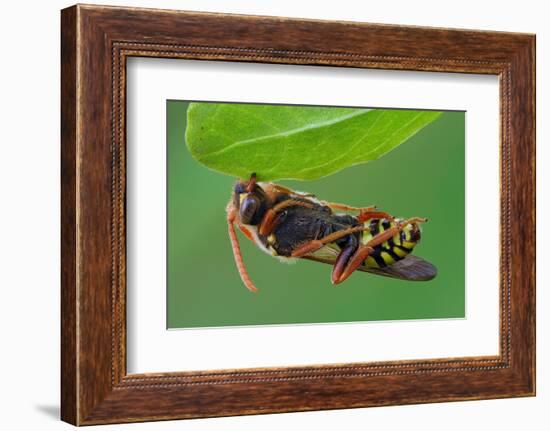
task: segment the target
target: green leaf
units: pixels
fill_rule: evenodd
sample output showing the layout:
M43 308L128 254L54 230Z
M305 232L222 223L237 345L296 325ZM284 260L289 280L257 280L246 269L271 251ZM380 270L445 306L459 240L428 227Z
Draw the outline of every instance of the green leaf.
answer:
M195 102L190 104L187 113L186 143L193 157L208 168L230 175L246 179L255 171L261 181L284 179L313 180L336 172L350 166L374 160L401 144L435 119L442 113L436 111L316 107Z

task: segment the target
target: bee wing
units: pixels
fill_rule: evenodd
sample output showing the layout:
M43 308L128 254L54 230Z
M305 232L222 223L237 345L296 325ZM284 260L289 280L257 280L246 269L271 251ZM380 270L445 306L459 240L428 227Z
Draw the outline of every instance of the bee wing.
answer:
M437 268L429 262L417 256L409 255L403 259L385 268L372 268L363 266L357 269L379 275L399 279L413 281L427 281L433 279L437 274Z
M363 266L359 267L358 270L392 278L413 281L427 281L433 279L437 274L437 268L429 262L417 256L409 255L403 259L385 268L374 268ZM303 258L333 265L338 255L338 250L331 247L324 247L318 251Z

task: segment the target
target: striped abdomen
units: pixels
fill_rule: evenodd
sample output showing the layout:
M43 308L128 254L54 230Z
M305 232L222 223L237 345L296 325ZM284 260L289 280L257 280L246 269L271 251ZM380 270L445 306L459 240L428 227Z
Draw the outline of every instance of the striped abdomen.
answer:
M415 223L404 226L400 233L383 243L374 247L374 251L365 261L365 266L373 268L384 268L404 258L411 253L416 244L419 242L421 236L419 226ZM372 219L366 222L364 226L370 229L363 232L361 242L366 244L378 234L393 227L401 219L396 219L393 221L383 218L381 219Z

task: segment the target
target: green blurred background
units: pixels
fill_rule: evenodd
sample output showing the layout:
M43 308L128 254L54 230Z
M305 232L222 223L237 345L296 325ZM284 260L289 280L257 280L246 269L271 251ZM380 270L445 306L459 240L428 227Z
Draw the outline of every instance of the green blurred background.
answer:
M413 253L434 263L440 272L434 280L427 282L408 282L357 272L341 285L333 286L330 281L331 266L303 260L293 264L285 264L259 250L254 244L238 233L245 262L252 279L260 290L256 295L248 291L241 281L235 266L227 233L225 207L230 198L235 179L209 170L194 160L186 148L185 140L187 101L167 101L168 168L167 241L167 328L213 327L220 326L336 322L465 317L465 112L447 112L403 144L376 161L352 167L323 179L309 182L281 181L286 186L315 194L321 199L358 206L376 205L391 214L402 217L418 216L430 218L423 228L423 238Z

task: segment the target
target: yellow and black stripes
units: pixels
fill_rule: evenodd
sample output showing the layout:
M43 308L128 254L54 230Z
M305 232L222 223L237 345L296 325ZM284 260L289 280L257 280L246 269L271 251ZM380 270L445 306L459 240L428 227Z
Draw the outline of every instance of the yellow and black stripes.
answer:
M388 240L381 244L374 247L374 251L367 258L364 263L365 266L373 268L384 268L404 258L411 253L413 249L420 239L420 227L415 223L405 225L400 232ZM372 219L367 221L364 225L369 228L362 234L361 243L366 244L377 235L387 230L396 225L401 219L396 219L392 221L384 218L380 219Z

